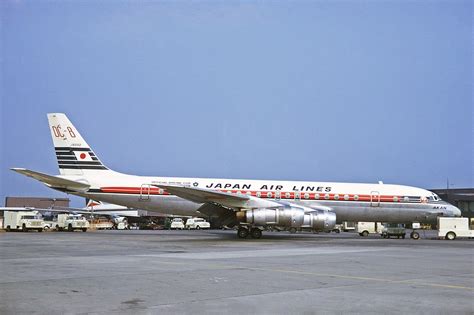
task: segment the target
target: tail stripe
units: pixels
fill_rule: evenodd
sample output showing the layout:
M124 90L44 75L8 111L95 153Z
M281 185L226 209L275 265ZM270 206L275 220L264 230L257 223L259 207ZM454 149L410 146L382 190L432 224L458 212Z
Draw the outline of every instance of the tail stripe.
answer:
M103 170L107 170L108 168L104 166L100 160L96 156L89 148L62 147L55 147L56 155L60 169L84 169ZM86 151L89 156L90 156L90 160L80 161L77 158L75 152L80 151L83 155Z
M104 166L94 166L76 165L61 165L60 163L59 168L62 169L85 169L102 170L107 170L109 169Z

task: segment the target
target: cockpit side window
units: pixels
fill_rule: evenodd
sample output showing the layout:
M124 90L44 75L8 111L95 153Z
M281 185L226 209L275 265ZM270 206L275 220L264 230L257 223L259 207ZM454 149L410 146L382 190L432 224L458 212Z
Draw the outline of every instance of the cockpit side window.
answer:
M432 195L428 197L428 201L439 201L441 200L437 194L433 193L432 194Z

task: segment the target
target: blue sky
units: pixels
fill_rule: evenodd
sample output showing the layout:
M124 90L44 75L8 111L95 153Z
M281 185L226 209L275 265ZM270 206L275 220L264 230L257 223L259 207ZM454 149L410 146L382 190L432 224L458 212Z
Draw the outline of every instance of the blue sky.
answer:
M397 183L429 188L446 187L446 177L454 187L473 187L473 144L472 5L470 1L252 1L243 2L105 1L7 1L1 2L1 79L0 196L63 196L30 179L11 172L9 167L24 167L52 174L58 173L46 117L47 112L65 112L104 163L117 171L142 175L270 179ZM82 205L83 201L74 197L74 204Z

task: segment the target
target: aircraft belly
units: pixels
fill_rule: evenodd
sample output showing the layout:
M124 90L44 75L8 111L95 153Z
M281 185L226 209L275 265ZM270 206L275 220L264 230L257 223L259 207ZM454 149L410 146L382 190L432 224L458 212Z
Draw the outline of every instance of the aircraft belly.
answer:
M431 223L436 222L436 216L431 213L431 207L424 204L388 203L382 203L378 206L371 206L370 202L340 202L318 202L318 204L332 208L335 213L338 222L346 221L355 222L378 222L397 223L412 222ZM306 206L311 206L311 204L307 202Z
M141 200L138 195L118 194L105 194L101 193L97 194L91 193L93 194L88 194L88 198L109 203L125 206L131 208L145 210L167 214L191 216L197 216L200 214L196 211L202 205L174 196L149 196L149 199Z

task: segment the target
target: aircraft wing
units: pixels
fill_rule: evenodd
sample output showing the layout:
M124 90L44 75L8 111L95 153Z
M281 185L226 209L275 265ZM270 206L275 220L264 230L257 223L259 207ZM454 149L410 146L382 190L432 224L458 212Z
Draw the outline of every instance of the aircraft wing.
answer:
M155 186L164 189L170 193L179 197L198 203L210 203L224 206L230 208L254 208L277 207L282 207L280 203L251 196L244 194L235 194L210 190L206 189L191 187L169 185L159 184L154 185Z
M90 185L79 182L74 181L51 175L43 173L22 168L12 168L11 170L21 174L35 179L41 182L50 187L55 188L64 188L70 190L81 192L87 191L90 187Z

